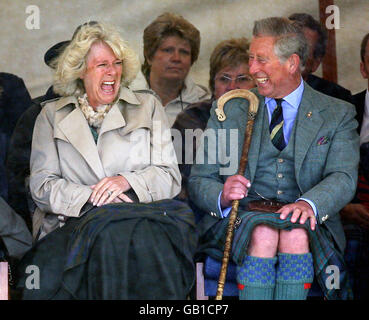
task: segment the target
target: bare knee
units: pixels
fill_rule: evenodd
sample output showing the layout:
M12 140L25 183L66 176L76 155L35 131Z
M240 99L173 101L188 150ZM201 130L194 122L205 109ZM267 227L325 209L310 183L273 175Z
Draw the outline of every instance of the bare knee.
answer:
M278 244L279 235L279 231L273 228L266 225L259 225L254 228L252 233L251 238L248 254L252 256L268 258L273 257L276 255Z
M287 230L281 230L279 236L279 242L278 251L282 253L301 254L309 252L309 239L307 231L301 228L296 228L289 231Z

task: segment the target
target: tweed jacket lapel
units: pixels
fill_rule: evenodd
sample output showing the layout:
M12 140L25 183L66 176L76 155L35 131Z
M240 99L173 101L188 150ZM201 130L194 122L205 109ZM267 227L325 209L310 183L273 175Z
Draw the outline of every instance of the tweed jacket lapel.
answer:
M302 164L311 145L316 142L316 137L318 132L322 126L324 122L323 118L321 117L320 112L325 109L325 106L321 106L317 100L312 96L313 90L310 86L304 83L304 90L298 113L295 122L296 127L295 146L295 173L297 181L299 184L300 171Z

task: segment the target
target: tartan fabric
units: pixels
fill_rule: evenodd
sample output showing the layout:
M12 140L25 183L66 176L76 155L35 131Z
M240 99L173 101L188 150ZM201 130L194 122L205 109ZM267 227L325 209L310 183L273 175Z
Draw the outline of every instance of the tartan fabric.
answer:
M363 174L359 174L358 179L357 193L356 196L359 202L364 205L368 210L369 208L369 184L364 175Z
M275 147L279 150L283 150L286 145L285 143L283 131L283 125L284 121L283 116L282 103L283 99L275 99L277 105L273 112L269 128L270 136L272 142Z
M195 271L193 257L196 248L197 238L193 214L187 205L181 202L168 199L147 204L135 203L112 204L93 209L79 218L70 218L63 227L56 229L37 242L22 260L17 269L19 281L16 288L23 290L23 299L34 299L38 300L51 299L96 299L100 300L111 299L156 299L185 299L193 285L195 280ZM27 289L26 282L29 275L26 271L28 265L38 265L40 272L40 290Z
M328 230L323 226L317 224L315 231L311 231L309 219L305 224L294 223L290 222L291 214L284 220L279 219L280 213L249 212L240 210L238 214L242 221L238 228L235 229L232 247L232 253L231 258L236 264L241 265L245 257L250 240L252 231L257 224L266 224L278 229L290 230L293 228L303 228L308 231L309 237L310 250L312 254L314 263L314 273L325 297L330 300L341 299L345 300L354 298L349 283L348 275L342 254L338 251L334 245L334 241ZM204 236L200 248L202 252L211 256L216 259L221 260L223 256L224 244L225 241L229 218L225 218L216 223ZM326 268L330 265L334 265L338 267L340 271L340 289L328 289L326 285L327 278L331 275L326 273Z
M345 259L351 278L351 287L352 285L355 300L360 300L362 299L369 300L369 290L368 292L369 284L369 230L363 228L357 225L351 224L346 224L344 227L347 243L345 251Z

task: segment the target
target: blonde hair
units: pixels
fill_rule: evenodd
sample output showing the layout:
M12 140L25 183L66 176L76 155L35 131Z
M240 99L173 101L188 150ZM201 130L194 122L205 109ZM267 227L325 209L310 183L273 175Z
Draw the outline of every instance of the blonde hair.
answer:
M54 76L54 92L62 96L79 96L85 93L83 82L80 78L86 70L86 58L93 43L98 42L104 42L111 48L117 58L122 60L122 69L121 86L128 86L131 81L135 78L139 69L140 65L137 55L126 43L121 37L116 28L109 24L98 22L91 22L83 25L80 28L73 36L72 40L59 57L54 62L56 70Z

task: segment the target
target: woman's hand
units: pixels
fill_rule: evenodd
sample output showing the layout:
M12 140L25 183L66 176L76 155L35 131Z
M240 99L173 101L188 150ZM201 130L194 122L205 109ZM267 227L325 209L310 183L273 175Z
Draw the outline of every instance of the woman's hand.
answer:
M95 185L90 186L93 190L89 200L94 206L100 206L114 202L114 203L121 202L128 202L132 203L133 202L128 196L123 193L131 188L131 187L128 181L122 176L114 176L112 177L107 177L103 179Z

